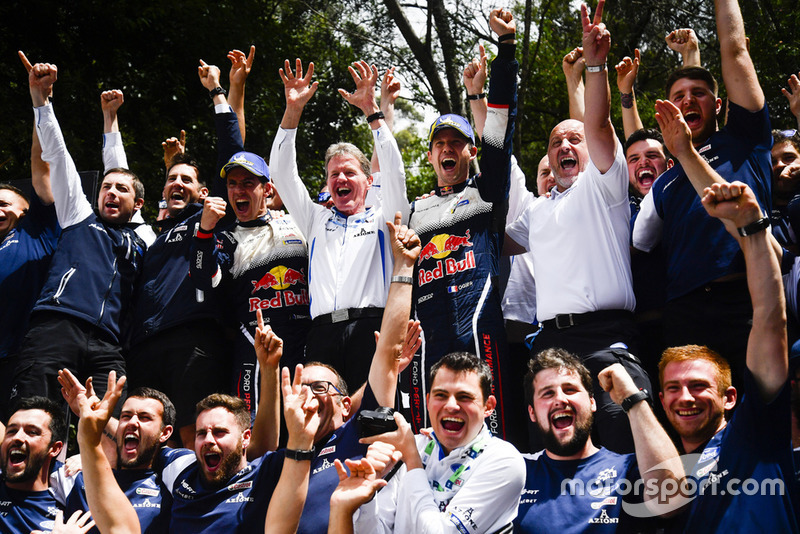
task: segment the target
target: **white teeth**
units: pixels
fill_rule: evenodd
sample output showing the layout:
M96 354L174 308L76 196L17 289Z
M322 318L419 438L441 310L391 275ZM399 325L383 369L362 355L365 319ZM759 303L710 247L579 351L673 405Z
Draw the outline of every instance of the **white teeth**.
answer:
M445 417L441 420L446 421L454 422L458 423L462 423L463 421L462 419L453 417Z

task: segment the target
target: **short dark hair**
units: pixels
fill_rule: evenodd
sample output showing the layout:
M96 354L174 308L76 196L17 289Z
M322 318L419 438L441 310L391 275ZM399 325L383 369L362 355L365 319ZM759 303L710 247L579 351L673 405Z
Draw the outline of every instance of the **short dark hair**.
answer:
M168 397L167 395L160 391L149 387L138 387L128 394L128 398L134 397L137 398L152 399L158 401L162 406L162 429L167 426L171 426L174 427L176 422L176 410L174 405Z
M233 414L237 423L243 431L249 429L251 420L250 416L250 412L244 400L240 398L225 394L214 393L209 395L197 403L195 416L197 417L204 411L219 407L226 409Z
M194 168L196 172L198 183L203 186L206 187L206 182L202 177L199 162L192 156L186 153L176 153L171 159L167 168L165 176L168 176L171 169L175 166L180 164L184 164Z
M345 380L337 370L331 366L327 364L317 361L311 361L303 364L304 368L313 367L322 367L332 372L336 377L337 382L336 386L339 390L342 396L349 396L348 386Z
M487 400L492 393L492 373L490 367L482 360L472 353L464 352L452 352L443 357L433 365L430 371L430 384L432 385L435 377L439 369L443 367L455 372L460 373L475 372L478 376L484 402Z
M16 194L22 198L30 206L30 199L28 195L24 192L18 188L11 184L7 183L0 183L0 190L8 190Z
M107 170L103 175L103 179L112 173L116 173L125 175L131 177L133 183L135 195L135 200L144 199L145 195L145 189L144 185L141 181L137 175L128 169L118 167Z
M51 433L50 447L59 440L63 442L66 438L67 430L64 407L60 404L51 399L41 396L33 396L20 399L14 406L11 416L18 411L27 410L40 410L46 413L50 416L50 422L48 426Z
M783 142L787 142L791 144L800 153L800 133L796 130L776 130L772 130L773 142L773 146Z
M593 397L593 384L591 375L588 369L583 365L578 357L571 353L561 348L550 348L542 351L535 355L528 363L528 371L525 377L524 382L525 396L529 405L533 407L533 400L534 392L533 383L536 376L539 372L549 369L564 369L576 373L579 377L582 384L588 393L590 397Z
M641 128L632 133L625 142L624 147L624 154L627 156L628 149L635 143L643 140L652 139L660 143L662 146L665 157L669 157L667 148L664 143L662 134L659 130L651 128Z
M684 66L672 72L668 78L666 84L666 90L665 92L666 98L669 98L670 91L673 84L679 80L685 78L702 81L706 83L716 98L718 92L718 83L712 74L705 68L697 66Z

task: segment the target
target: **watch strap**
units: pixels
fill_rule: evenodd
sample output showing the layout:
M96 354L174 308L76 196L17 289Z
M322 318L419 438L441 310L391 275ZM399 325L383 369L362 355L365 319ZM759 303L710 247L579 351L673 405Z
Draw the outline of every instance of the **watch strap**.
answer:
M762 217L762 218L749 224L742 227L737 228L737 231L740 236L745 237L753 235L764 230L769 227L770 223L770 219L767 217Z
M636 404L640 402L649 398L649 394L646 389L642 389L626 398L622 401L621 406L625 413L628 413L631 408Z
M314 456L315 450L313 446L310 450L297 450L286 448L285 451L285 457L292 460L299 461L312 460Z

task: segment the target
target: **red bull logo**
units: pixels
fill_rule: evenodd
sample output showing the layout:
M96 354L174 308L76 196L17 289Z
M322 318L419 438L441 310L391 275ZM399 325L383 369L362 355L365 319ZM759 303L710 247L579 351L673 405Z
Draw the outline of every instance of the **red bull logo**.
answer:
M421 267L418 272L418 284L420 287L434 280L443 278L443 277L467 270L476 268L474 253L475 252L471 250L467 252L462 260L457 260L453 258L448 258L436 261L436 265L433 269L427 270Z
M272 288L276 290L283 290L289 287L297 284L306 285L306 280L303 268L300 271L280 265L271 269L269 272L265 273L261 279L257 281L251 281L254 287L251 294L255 294L259 290Z
M420 254L419 262L432 258L437 259L441 259L446 257L451 253L463 247L472 247L473 245L470 240L470 231L467 229L464 236L445 234L435 235L423 248Z
M281 308L286 306L309 305L308 291L304 288L298 293L289 290L281 291L276 291L274 297L262 299L255 297L249 299L249 311L253 313L258 309L265 310L276 308Z

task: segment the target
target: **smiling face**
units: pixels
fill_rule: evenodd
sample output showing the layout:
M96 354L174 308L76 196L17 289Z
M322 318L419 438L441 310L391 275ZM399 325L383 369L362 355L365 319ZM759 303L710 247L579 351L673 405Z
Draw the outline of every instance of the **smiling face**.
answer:
M49 466L49 461L56 457L61 450L62 442L58 441L51 444L52 436L50 429L50 416L47 412L37 409L19 410L13 414L8 422L0 450L0 463L6 485L14 489L33 491L39 491L47 488L47 474Z
M483 427L484 419L489 416L495 407L496 401L493 395L484 400L477 372L472 371L456 372L443 366L437 371L426 399L428 412L432 427L444 451L448 453L454 449L468 444L475 438Z
M716 116L721 108L721 99L716 98L708 84L702 80L687 78L680 78L671 85L668 98L681 112L692 133L692 141L695 147L705 143L716 130L717 125Z
M536 423L542 434L548 456L558 459L574 459L586 457L593 448L589 439L593 421L593 414L596 410L596 403L585 388L579 375L574 371L564 368L549 368L538 371L533 380L533 406L528 406L529 415L532 421Z
M643 139L630 145L626 152L626 159L628 168L630 184L641 196L645 196L650 190L655 179L667 169L667 163L662 144L654 139Z
M129 397L125 402L121 410L116 436L118 461L117 469L147 469L152 467L153 461L161 445L166 442L172 432L172 427L163 425L163 406L159 401L149 398Z
M559 191L562 192L571 187L580 172L584 170L589 161L588 148L585 139L583 122L575 120L566 120L556 126L552 131L549 138L548 155L550 167Z
M800 153L794 145L788 141L782 141L773 145L771 152L773 176L773 192L775 199L775 204L783 206L787 205L789 200L797 193L800 188Z
M327 437L343 425L350 415L351 400L349 396L342 396L329 387L328 394L318 395L320 423L315 436L315 442ZM327 381L335 385L339 383L335 373L329 369L318 365L311 365L303 369L302 380L305 385L318 381Z
M170 217L176 217L189 203L196 203L205 198L208 194L208 189L200 184L196 167L181 163L171 167L169 171L162 195L167 202L167 207Z
M272 184L268 182L262 182L259 177L238 166L229 170L226 176L226 180L229 204L233 207L237 220L241 222L248 222L267 214L266 197L272 193Z
M245 451L250 441L250 428L242 429L237 422L233 413L221 406L202 411L197 417L195 426L196 430L194 449L203 478L211 487L221 487L246 465Z
M543 195L551 190L556 183L550 167L549 155L543 156L538 165L537 172L537 192L539 196Z
M355 156L345 153L340 153L330 159L327 166L327 177L326 184L331 195L331 200L338 211L347 216L353 215L364 211L367 192L372 183L372 176L364 173L361 163Z
M20 219L26 214L29 204L25 199L15 192L9 189L0 189L0 242L9 232L16 227Z
M736 390L732 387L720 393L716 369L712 363L703 359L691 360L671 362L664 366L660 398L668 419L680 436L686 452L691 452L704 443L725 426L724 412L732 409L736 401Z
M124 224L130 221L135 211L142 207L144 199L136 197L133 179L130 175L116 172L111 172L103 178L98 198L98 207L101 219L112 224Z
M477 148L463 135L453 128L444 128L435 134L431 142L428 159L434 168L439 186L450 186L464 182L469 176L469 170L470 162L477 156Z

